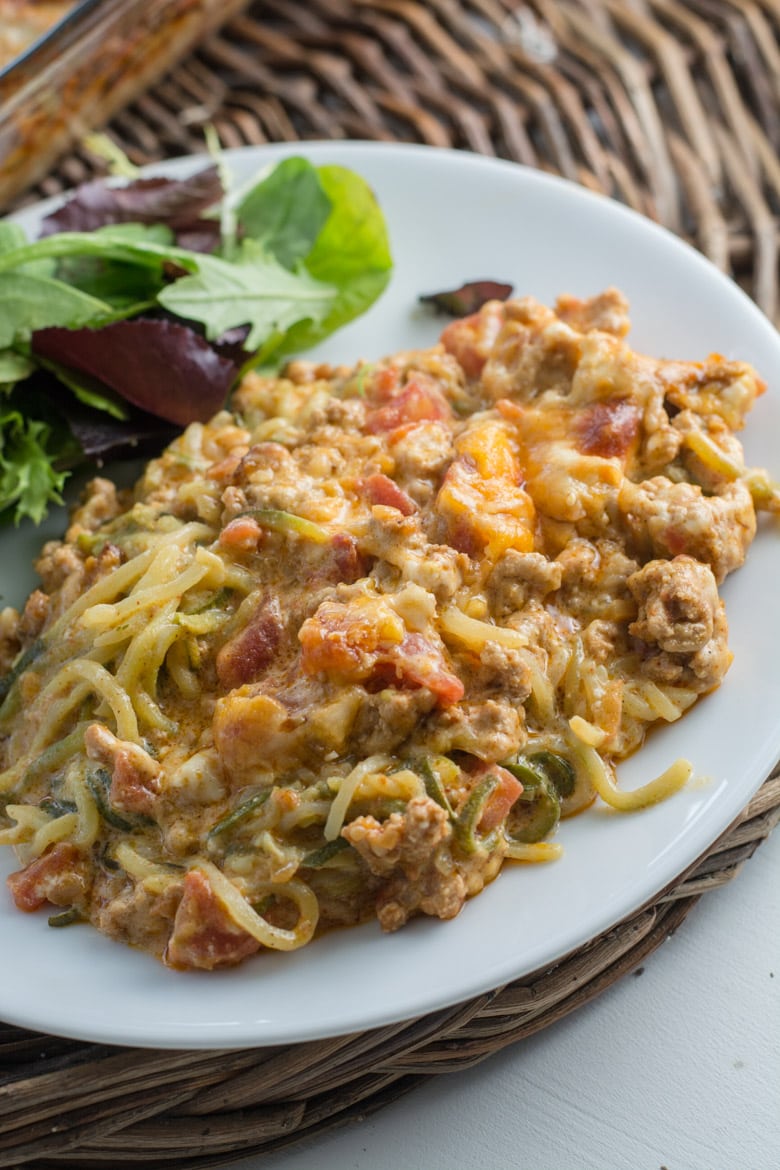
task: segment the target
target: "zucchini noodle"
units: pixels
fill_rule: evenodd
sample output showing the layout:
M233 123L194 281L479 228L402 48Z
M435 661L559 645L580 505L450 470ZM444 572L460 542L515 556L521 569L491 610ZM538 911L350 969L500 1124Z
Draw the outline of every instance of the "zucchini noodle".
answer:
M196 868L201 871L208 880L215 894L227 911L234 923L264 946L276 950L289 951L300 948L312 939L318 921L319 908L316 896L306 884L297 878L280 885L268 884L258 889L258 895L278 895L294 903L298 911L298 921L292 930L284 929L273 925L252 909L246 899L232 882L213 864L205 860L197 863Z
M681 757L658 776L644 785L632 791L621 790L617 787L608 765L595 749L585 744L579 744L575 750L580 755L594 788L602 800L611 807L622 812L634 811L646 808L665 800L680 790L689 780L693 772L693 765Z
M120 738L139 743L139 735L137 719L131 697L114 678L105 667L88 659L78 659L63 666L54 679L38 697L38 702L44 704L47 698L59 691L65 690L72 682L84 681L87 685L86 690L73 692L83 696L91 690L105 701L112 711Z
M44 810L30 805L7 804L5 811L7 816L16 823L9 828L0 830L0 844L10 844L15 845L21 842L28 841L42 828L48 824L50 819Z
M89 629L103 629L109 625L114 626L135 616L141 611L181 597L189 589L196 585L206 576L208 569L201 565L194 565L169 581L134 592L126 599L113 605L104 604L92 606L81 615L81 623Z
M40 857L52 844L71 838L75 839L75 834L79 827L79 815L75 813L68 813L62 816L49 820L37 829L29 845L29 852L31 857Z
M367 758L358 765L345 777L341 780L338 786L337 794L332 803L328 817L325 824L324 835L326 841L332 841L339 835L349 806L362 781L373 773L380 772L389 767L392 762L391 758L385 755L376 755Z
M514 861L536 864L557 860L563 855L563 847L559 843L543 841L529 844L509 844L506 853L506 857Z
M494 625L476 618L470 617L455 606L446 609L439 615L439 625L442 633L463 643L472 648L479 650L489 642L494 642L512 649L524 649L528 644L528 637L521 632L507 627Z
M116 847L114 851L115 859L126 873L137 880L141 881L151 878L162 878L171 879L171 870L146 858L130 845L122 840Z
M100 816L94 799L87 786L83 771L78 775L70 775L72 791L77 808L78 827L73 836L74 843L84 849L90 849L98 839L101 828Z

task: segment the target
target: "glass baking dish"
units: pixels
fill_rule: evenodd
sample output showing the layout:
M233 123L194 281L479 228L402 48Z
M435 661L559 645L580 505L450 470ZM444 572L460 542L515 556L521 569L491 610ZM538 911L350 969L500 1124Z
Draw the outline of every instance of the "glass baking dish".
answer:
M73 143L102 124L149 86L201 39L245 6L247 0L78 0L68 12L22 54L0 71L0 208L4 208L11 199L42 178Z

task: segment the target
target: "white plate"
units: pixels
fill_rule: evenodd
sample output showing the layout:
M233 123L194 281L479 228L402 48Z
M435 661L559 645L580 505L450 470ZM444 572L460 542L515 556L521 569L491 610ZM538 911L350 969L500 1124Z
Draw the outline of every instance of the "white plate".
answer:
M4 957L0 993L0 1018L32 1028L97 1041L160 1047L204 1048L258 1046L306 1040L361 1030L421 1015L484 992L560 958L637 909L701 854L741 810L780 756L780 609L774 592L780 573L780 533L764 525L745 566L724 588L736 660L722 687L676 725L654 734L645 748L622 768L621 783L632 786L659 772L680 753L694 760L699 778L680 795L640 814L620 815L598 806L560 828L565 857L551 866L510 867L451 923L419 919L395 935L384 936L375 924L331 934L296 953L259 955L234 971L180 974L85 927L53 932L44 915L21 915L0 890L0 918ZM319 143L230 151L226 158L240 181L271 161L294 153L351 166L372 182L388 219L395 258L395 275L385 296L367 315L335 335L317 352L345 362L433 342L442 323L417 307L417 295L481 277L514 282L515 290L549 301L564 290L584 297L614 283L628 295L633 312L633 346L656 355L700 359L712 351L751 361L770 382L780 367L780 338L751 301L698 254L651 222L571 184L508 163L456 152L387 144ZM33 579L28 567L41 535L28 528L3 536L0 546L0 590L5 602L22 600ZM745 442L749 461L779 470L780 388L773 383L750 419ZM163 168L176 175L203 163L184 160ZM2 852L2 874L14 868L10 850ZM17 217L33 228L38 211Z

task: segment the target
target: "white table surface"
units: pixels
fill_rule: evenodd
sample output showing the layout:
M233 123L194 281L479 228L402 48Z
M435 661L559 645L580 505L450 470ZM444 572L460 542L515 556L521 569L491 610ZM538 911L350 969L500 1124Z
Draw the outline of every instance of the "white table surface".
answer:
M230 1163L234 1170L604 1170L778 1170L780 1166L780 828L731 884L704 897L677 933L647 960L641 975L629 975L589 1005L541 1033L494 1056L472 1070L437 1077L365 1121L278 1152Z

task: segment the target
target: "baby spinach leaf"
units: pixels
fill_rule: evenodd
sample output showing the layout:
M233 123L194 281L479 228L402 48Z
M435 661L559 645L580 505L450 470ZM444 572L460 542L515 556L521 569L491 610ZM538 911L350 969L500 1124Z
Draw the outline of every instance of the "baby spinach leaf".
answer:
M283 160L241 200L236 212L239 229L260 244L284 266L291 269L309 254L331 211L331 202L325 192L315 167L305 159L296 157Z
M106 301L115 313L130 315L142 311L154 302L157 294L165 281L165 261L161 258L152 265L126 260L115 260L105 256L77 254L60 259L56 272L57 278L90 295ZM170 229L163 225L126 224L110 227L110 240L148 243L166 247L174 243Z
M111 226L88 233L62 233L28 243L0 254L0 275L19 269L44 259L58 259L93 256L105 261L113 261L144 265L158 269L166 265L173 265L185 271L196 271L199 255L177 246L158 242L156 232L128 231L125 226Z
M373 193L364 179L348 169L334 165L318 167L318 174L324 190L332 205L331 213L305 261L306 271L319 281L334 286L337 291L326 316L302 322L290 328L278 352L286 354L310 347L363 312L377 299L388 283L393 264L384 218Z

